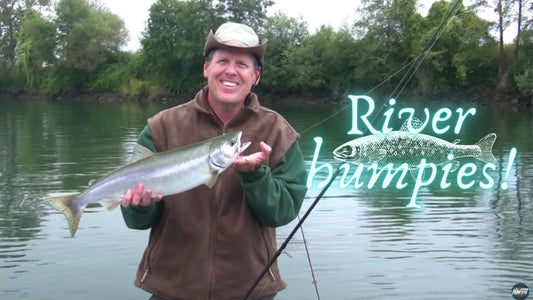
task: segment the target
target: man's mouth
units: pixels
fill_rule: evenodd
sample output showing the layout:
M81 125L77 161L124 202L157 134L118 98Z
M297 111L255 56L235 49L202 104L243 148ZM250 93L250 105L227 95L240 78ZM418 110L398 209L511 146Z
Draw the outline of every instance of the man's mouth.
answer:
M224 86L231 87L236 87L238 84L236 82L228 81L222 81L222 83Z

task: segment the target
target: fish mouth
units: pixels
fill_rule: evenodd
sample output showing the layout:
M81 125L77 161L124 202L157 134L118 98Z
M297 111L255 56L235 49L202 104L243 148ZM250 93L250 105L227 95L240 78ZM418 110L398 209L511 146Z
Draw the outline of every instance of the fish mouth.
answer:
M252 143L253 142L245 142L241 144L238 150L239 155L240 154L246 150Z

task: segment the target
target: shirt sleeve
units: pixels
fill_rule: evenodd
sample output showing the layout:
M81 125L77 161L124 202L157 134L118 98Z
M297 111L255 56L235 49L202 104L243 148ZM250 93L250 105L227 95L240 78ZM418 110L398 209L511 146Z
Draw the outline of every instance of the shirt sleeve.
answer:
M158 202L155 202L146 207L136 206L121 207L122 215L127 227L133 229L149 229L157 223L162 213L164 207L163 200ZM154 152L156 151L148 125L146 125L139 135L137 142L140 145Z
M255 215L263 225L271 227L278 227L286 224L293 220L298 214L307 191L306 184L307 174L302 154L297 142L295 142L289 149L276 167L272 171L269 166L264 165L251 172L241 173L241 180L245 197L251 209Z

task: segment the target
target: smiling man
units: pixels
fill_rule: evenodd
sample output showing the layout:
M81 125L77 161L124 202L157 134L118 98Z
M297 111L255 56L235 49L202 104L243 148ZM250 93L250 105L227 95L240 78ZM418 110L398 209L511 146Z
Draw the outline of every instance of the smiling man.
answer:
M163 151L201 141L229 132L243 131L242 140L252 142L245 152L233 162L233 167L221 174L213 187L201 186L180 194L164 197L141 183L134 188L126 191L122 201L122 213L127 226L134 229L150 229L150 238L138 268L135 285L149 292L152 299L242 299L277 250L275 228L289 223L298 214L306 192L305 180L307 176L302 155L297 142L299 135L281 115L260 105L257 95L250 90L259 83L267 41L260 42L255 32L248 26L236 23L225 23L214 32L209 33L205 44L203 74L208 83L191 101L163 111L150 118L138 138L138 144L153 151ZM270 300L286 286L280 276L277 264L273 264L252 293L251 299Z

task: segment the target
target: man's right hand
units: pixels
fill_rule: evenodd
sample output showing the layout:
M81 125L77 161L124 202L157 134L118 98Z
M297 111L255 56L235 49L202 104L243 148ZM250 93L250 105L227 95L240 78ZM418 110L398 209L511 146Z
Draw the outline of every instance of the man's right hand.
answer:
M134 191L127 189L121 201L121 205L125 207L132 205L135 206L141 206L145 207L150 205L151 203L160 201L164 196L160 193L153 197L152 196L152 190L148 189L144 190L144 184L138 183Z

